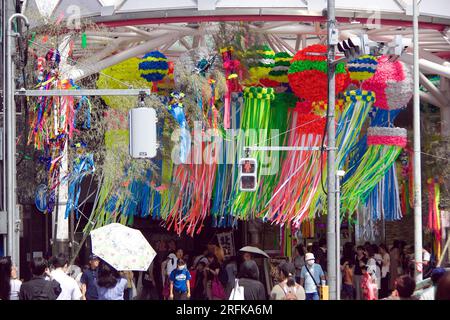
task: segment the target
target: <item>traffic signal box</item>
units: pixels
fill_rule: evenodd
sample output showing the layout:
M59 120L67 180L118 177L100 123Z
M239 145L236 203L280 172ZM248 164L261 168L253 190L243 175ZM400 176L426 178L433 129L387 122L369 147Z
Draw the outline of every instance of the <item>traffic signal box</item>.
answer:
M247 192L256 191L257 187L257 162L255 158L242 158L239 162L239 169L240 177L239 175L240 183L240 191Z

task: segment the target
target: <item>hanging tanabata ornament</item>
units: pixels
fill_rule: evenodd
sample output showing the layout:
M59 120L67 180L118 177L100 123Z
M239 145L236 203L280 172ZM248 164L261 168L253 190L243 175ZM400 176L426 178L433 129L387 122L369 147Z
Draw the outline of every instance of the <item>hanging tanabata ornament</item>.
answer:
M244 89L244 105L241 129L246 132L245 137L238 142L238 152L242 153L245 147L262 146L266 146L270 143L268 131L271 109L270 104L274 97L274 88L248 87ZM233 206L233 215L242 219L247 219L250 214L254 214L257 209L259 194L261 187L254 192L240 192L236 188L236 194ZM261 180L262 167L270 166L270 162L266 152L258 151L251 155L251 156L257 159L258 167L258 181Z
M140 61L138 68L139 68L140 76L147 81L153 83L153 91L157 92L157 87L156 83L162 80L168 73L169 68L168 61L167 57L162 53L158 51L152 51L144 55L144 56Z
M381 127L369 127L367 137L367 150L364 154L355 170L350 178L343 183L342 190L342 201L344 212L351 214L356 210L358 204L365 204L369 194L390 168L401 152L406 145L407 141L407 134L406 129L401 128Z
M401 61L390 61L385 55L378 58L377 71L373 77L365 80L362 84L363 88L374 91L376 95L376 100L374 104L374 115L371 120L371 126L385 126L392 127L394 120L401 111L405 109L413 94L413 81L411 68L407 66ZM386 221L392 221L401 219L402 213L399 184L397 177L396 166L393 164L373 190L367 200L368 212L373 220L379 220L383 218ZM361 147L366 147L363 143Z

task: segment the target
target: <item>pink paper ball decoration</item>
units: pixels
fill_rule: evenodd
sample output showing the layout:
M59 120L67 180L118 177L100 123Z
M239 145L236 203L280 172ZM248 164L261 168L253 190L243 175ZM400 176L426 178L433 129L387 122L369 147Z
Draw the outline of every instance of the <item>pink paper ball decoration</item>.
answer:
M375 94L375 101L374 106L387 110L402 109L407 105L413 94L413 81L411 68L400 61L388 61L388 56L382 56L378 58L378 64L377 69L373 77L364 81L361 86L363 90L373 91Z

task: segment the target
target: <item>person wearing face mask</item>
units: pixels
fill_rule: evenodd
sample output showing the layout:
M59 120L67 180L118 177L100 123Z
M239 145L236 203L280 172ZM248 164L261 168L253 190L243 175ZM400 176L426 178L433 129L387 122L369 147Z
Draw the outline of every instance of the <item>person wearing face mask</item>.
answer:
M306 296L306 300L319 300L320 298L319 293L319 289L320 281L325 281L325 275L321 266L315 263L315 258L313 253L306 253L305 258L306 265L302 267L300 278L300 284L305 290Z
M177 259L177 268L171 272L169 279L170 284L169 285L169 300L189 300L191 296L190 287L190 283L191 275L186 267L186 263L181 259Z

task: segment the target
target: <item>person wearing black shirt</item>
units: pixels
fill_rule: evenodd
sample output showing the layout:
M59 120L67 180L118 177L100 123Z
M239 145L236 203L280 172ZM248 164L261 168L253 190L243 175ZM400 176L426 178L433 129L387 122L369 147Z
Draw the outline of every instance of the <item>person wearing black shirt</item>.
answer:
M209 263L205 269L206 275L206 289L208 300L214 300L214 298L212 292L212 283L215 277L219 275L220 269L220 265L215 255L211 253L210 252L207 256L208 260Z
M22 284L19 294L19 300L56 300L62 290L59 283L54 280L46 280L45 277L46 273L48 273L48 265L46 260L40 257L32 259L31 266L32 279Z
M239 286L244 287L244 300L266 300L267 298L266 291L263 284L258 280L258 271L256 263L252 259L244 262L240 267L239 278Z

